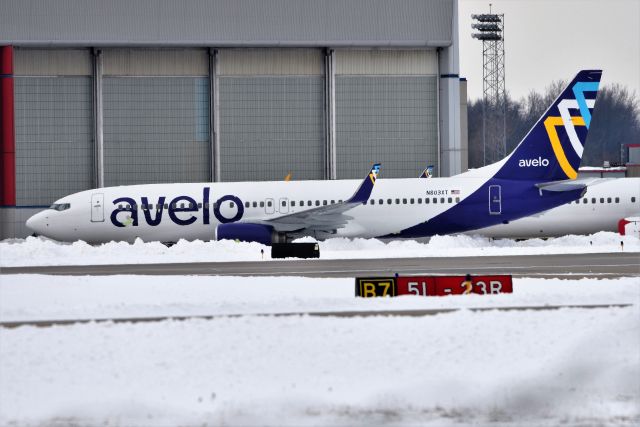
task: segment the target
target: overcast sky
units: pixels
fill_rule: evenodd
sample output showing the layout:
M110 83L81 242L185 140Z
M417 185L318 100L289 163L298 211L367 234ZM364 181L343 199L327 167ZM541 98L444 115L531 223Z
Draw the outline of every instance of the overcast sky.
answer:
M602 84L621 83L640 95L640 0L497 0L493 1L459 0L460 58L460 76L468 78L468 98L475 99L482 97L482 42L471 38L471 14L488 13L491 2L492 12L505 14L505 60L506 88L513 98L524 96L532 89L539 91L552 82L559 79L570 80L581 69L603 69Z

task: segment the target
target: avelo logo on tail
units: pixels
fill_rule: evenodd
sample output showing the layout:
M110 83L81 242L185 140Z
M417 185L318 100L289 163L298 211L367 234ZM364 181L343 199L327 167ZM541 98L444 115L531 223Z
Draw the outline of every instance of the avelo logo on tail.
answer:
M550 162L547 158L538 157L537 159L523 159L519 160L518 166L521 167L545 167L549 166Z
M576 178L586 142L601 76L601 70L583 70L578 73L535 124L496 173L495 178L506 179L528 180L538 183Z

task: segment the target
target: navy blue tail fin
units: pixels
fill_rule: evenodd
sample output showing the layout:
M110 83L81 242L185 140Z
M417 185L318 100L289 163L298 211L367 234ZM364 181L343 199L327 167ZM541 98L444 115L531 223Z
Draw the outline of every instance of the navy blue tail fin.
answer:
M367 202L372 191L377 177L380 171L380 164L376 163L371 168L369 172L362 182L359 187L350 199L345 202L347 203L367 203Z
M535 180L539 182L563 180L576 178L588 132L601 76L601 70L581 70L542 116L507 159L494 178L511 179Z

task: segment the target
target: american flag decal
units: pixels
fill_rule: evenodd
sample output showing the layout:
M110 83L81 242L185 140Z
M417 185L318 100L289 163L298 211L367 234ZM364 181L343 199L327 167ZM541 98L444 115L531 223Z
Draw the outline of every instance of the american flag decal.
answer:
M451 194L454 195L458 195L460 194L460 190L451 190Z

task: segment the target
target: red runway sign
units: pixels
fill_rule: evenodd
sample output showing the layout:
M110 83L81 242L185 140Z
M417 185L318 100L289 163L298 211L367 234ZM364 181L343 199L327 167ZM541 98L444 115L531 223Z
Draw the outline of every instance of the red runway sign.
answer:
M484 295L488 294L513 293L512 276L508 275L493 275L491 276L472 276L470 281L464 276L411 276L364 278L356 278L356 296L365 297L394 296L404 295L435 296L474 294Z

